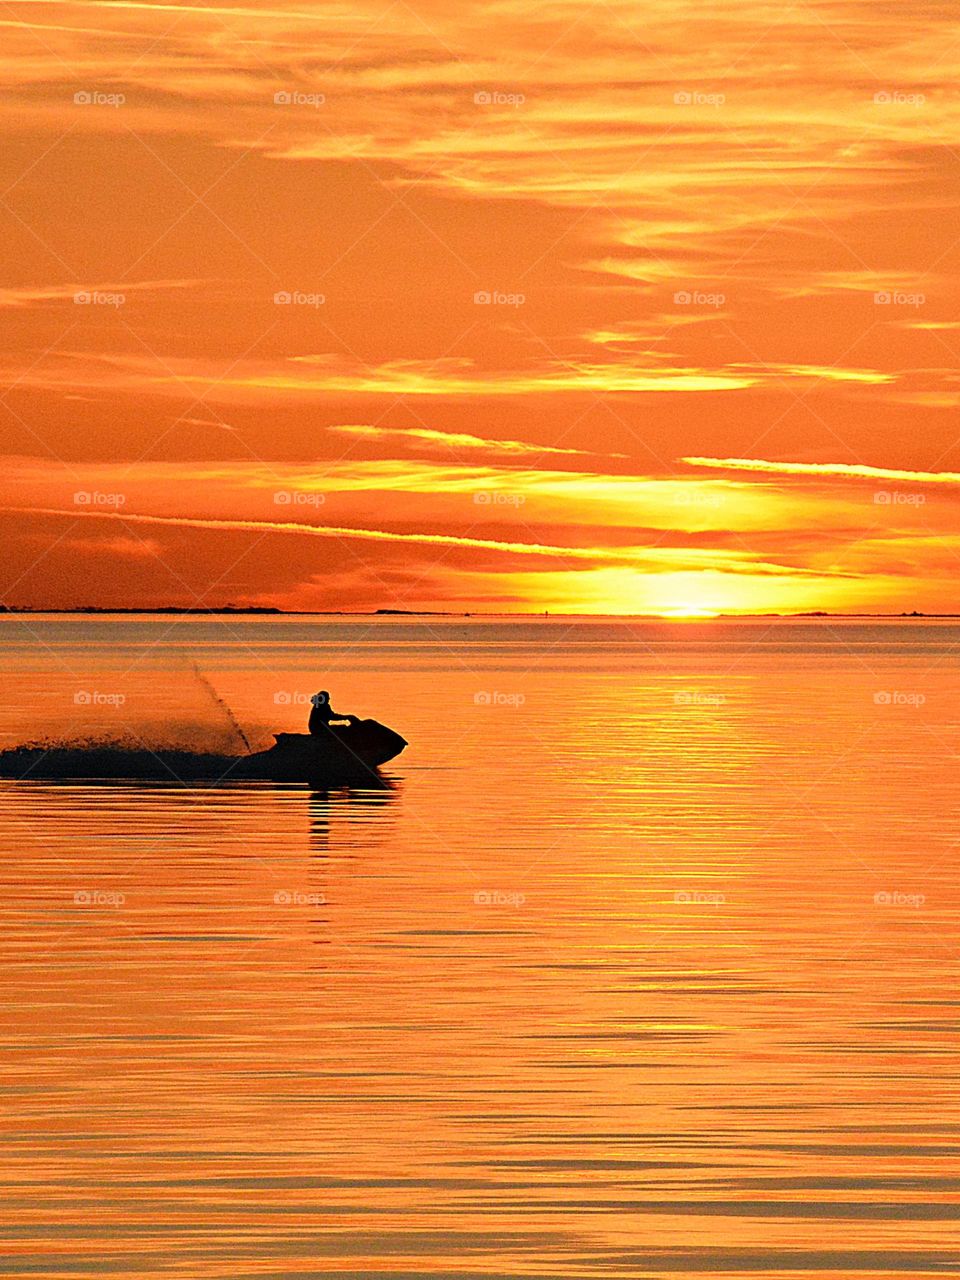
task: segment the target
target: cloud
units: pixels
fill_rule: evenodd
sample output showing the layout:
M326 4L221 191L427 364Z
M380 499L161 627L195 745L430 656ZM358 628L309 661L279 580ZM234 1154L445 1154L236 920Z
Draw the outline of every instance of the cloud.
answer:
M632 558L629 554L598 549L557 546L437 533L409 533L331 525L316 525L298 522L238 519L217 519L183 516L160 516L125 512L121 514L81 510L72 511L53 508L27 508L5 507L5 511L21 514L63 517L74 519L104 519L127 524L142 524L200 530L290 534L300 536L394 542L404 544L457 547L505 552L520 555L531 555L595 560L612 559L622 562Z
M861 464L782 462L756 459L689 457L679 459L688 465L737 471L747 471L778 475L899 481L907 483L928 484L960 484L960 472L935 472L879 467Z
M812 499L803 492L772 493L767 486L715 476L621 474L597 470L564 470L528 465L390 458L364 459L334 458L306 463L237 461L62 464L38 459L0 457L7 501L19 506L57 507L79 490L122 495L124 509L151 509L157 514L191 513L211 516L263 518L265 505L275 516L277 491L316 496L326 513L336 509L343 522L368 519L370 510L390 512L392 521L428 521L432 527L456 526L482 519L485 523L514 524L521 513L528 526L583 528L595 543L619 541L624 530L723 531L762 533L771 530L807 530L812 523L850 529L862 518L862 509L838 499Z
M926 6L920 28L889 6L867 26L856 0L825 0L815 11L784 9L772 25L769 4L755 0L706 15L697 4L649 0L639 24L635 5L615 0L579 23L569 4L496 6L497 48L490 48L488 11L430 4L415 11L368 1L292 8L37 0L30 9L50 22L7 23L9 75L22 96L10 106L104 133L148 123L151 135L188 133L246 152L253 148L288 166L331 161L387 170L397 190L425 189L462 200L524 202L589 214L590 241L627 249L641 243L671 269L723 247L740 274L763 278L768 263L747 252L763 234L799 226L825 243L845 234L850 213L874 206L896 181L900 207L921 208L930 197L916 180L918 147L957 144L960 108L951 90L958 67L949 6ZM80 83L121 85L128 97L124 111L70 111L65 91ZM323 92L331 111L277 109L275 91ZM830 288L844 271L813 262L808 276ZM905 88L927 101L900 102ZM770 289L785 283L765 273ZM624 271L611 256L608 270Z
M380 441L393 441L412 446L420 444L465 451L481 451L515 457L559 455L580 456L599 456L611 458L626 458L624 454L595 452L576 448L567 448L510 439L495 439L479 437L465 432L448 432L425 428L393 428L359 424L355 425L331 425L328 430L336 434Z
M217 401L260 400L280 397L313 398L324 396L397 396L466 398L572 394L663 393L697 393L741 390L760 382L759 374L688 367L645 367L627 361L600 363L547 361L524 370L481 370L468 358L442 357L431 360L400 359L369 365L330 353L291 356L278 360L235 359L225 361L74 351L55 353L27 370L9 370L10 377L21 385L49 389L69 387L101 388L119 392L183 395L187 393Z
M788 269L774 287L775 293L786 299L799 299L825 297L837 294L862 295L872 300L877 295L892 295L897 292L906 293L918 291L918 273L898 268L888 270L848 270L797 272ZM941 277L925 271L923 275L926 287Z
M713 368L659 363L661 356L648 357L646 364L620 357L602 361L548 359L521 369L479 369L472 359L446 356L433 359L397 359L369 365L332 353L296 355L274 360L248 358L217 362L210 359L74 351L53 353L27 369L4 371L21 385L50 389L82 387L130 394L191 395L218 402L260 401L287 397L298 399L343 396L429 397L467 399L537 396L638 394L698 394L782 387L785 380L881 385L895 381L895 375L875 370L816 365L745 363Z
M766 562L747 550L740 551L655 546L618 548L553 545L429 532L394 532L378 529L312 524L289 521L234 519L214 519L184 516L161 516L123 511L123 515L104 511L4 507L0 509L12 514L81 519L103 520L122 525L144 525L223 532L247 532L257 534L278 534L329 539L387 542L404 545L434 546L497 552L517 556L531 556L625 565L651 572L682 565L688 568L765 576L820 576L824 574L799 566ZM839 570L827 576L848 576Z
M186 289L194 287L204 282L196 279L170 279L164 280L123 282L115 281L88 283L77 282L57 285L46 285L0 288L0 309L21 309L44 306L52 303L68 301L72 303L85 302L100 295L115 298L137 293Z
M831 365L824 366L782 363L745 364L732 366L750 371L761 370L772 376L781 375L785 377L804 381L854 383L880 385L892 382L896 379L893 374L870 369L847 368Z

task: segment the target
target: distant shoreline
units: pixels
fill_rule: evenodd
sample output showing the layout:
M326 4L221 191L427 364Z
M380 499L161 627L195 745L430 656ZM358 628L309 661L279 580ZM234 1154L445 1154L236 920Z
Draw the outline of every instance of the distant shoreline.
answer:
M0 616L43 615L85 617L175 616L214 617L356 618L403 617L534 619L624 619L681 623L748 620L879 620L904 621L960 619L960 613L923 613L918 611L895 613L832 613L824 611L809 611L793 613L764 613L672 614L642 614L567 613L559 611L499 611L411 610L382 608L374 610L286 610L275 607L256 607L226 606L211 608L167 606L148 608L87 606L74 608L53 608L0 605Z

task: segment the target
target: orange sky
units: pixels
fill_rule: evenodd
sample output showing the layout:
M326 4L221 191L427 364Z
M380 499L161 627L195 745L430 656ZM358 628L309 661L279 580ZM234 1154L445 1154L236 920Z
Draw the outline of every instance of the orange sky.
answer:
M944 4L829 0L800 6L670 3L397 3L195 4L34 1L3 6L0 331L4 601L35 606L253 603L317 609L452 608L682 613L767 610L960 610L953 584L960 559L959 316L960 25Z

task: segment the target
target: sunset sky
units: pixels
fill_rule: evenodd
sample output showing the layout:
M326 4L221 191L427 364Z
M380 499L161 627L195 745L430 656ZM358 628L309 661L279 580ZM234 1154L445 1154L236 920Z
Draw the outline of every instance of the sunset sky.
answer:
M0 9L5 147L0 155L3 592L7 605L266 605L317 610L403 608L686 614L763 611L960 611L960 117L960 20L944 3L820 0L801 4L506 0L466 6L429 0L265 5L15 1Z

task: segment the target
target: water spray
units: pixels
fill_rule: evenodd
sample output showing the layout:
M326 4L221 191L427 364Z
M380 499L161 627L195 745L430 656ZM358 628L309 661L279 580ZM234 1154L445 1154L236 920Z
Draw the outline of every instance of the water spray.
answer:
M210 682L200 671L198 664L194 661L193 668L194 675L200 684L205 688L226 717L231 727L239 737L248 752L252 751L251 745L232 711L223 699L216 691Z

